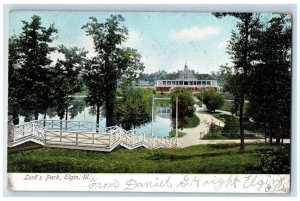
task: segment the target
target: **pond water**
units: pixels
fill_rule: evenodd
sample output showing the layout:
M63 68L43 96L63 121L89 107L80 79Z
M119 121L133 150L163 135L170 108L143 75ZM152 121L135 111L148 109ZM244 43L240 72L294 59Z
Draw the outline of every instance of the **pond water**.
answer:
M153 135L158 137L161 136L168 136L170 131L172 130L171 111L170 105L164 102L162 103L156 101L153 126ZM68 116L68 120L79 121L83 121L96 122L96 113L95 108L86 105L83 98L76 98L72 103L69 110ZM145 133L145 135L151 135L151 122L150 122L136 128L137 133ZM59 117L57 116L55 111L50 109L47 114L46 119L49 120L59 120ZM105 113L102 109L100 117L100 124L99 122L100 127L105 127L106 123ZM21 116L19 122L21 124L25 122L25 118ZM41 114L39 116L39 120L42 120L45 116Z

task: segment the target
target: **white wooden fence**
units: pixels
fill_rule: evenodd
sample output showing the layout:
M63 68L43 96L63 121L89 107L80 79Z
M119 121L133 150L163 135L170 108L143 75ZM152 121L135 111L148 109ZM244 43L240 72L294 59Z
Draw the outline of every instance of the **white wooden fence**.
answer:
M150 149L167 148L177 148L177 138L159 137L155 137L147 136L143 133L138 133L134 130L127 131L120 127L116 126L105 128L101 128L90 122L76 121L43 120L38 120L36 121L32 121L18 126L9 125L9 139L8 137L9 147L13 147L29 141L35 142L48 147L68 148L73 149L78 149L110 152L119 145L131 150L136 148L143 147Z

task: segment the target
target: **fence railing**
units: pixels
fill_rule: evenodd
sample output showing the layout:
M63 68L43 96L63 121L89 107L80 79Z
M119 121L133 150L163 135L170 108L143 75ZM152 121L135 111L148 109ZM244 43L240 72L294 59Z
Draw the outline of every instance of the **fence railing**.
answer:
M104 151L112 151L116 146L120 145L128 149L134 149L140 147L144 147L149 149L166 148L177 148L177 138L158 137L146 136L145 133L139 132L132 130L127 131L118 126L114 126L106 128L96 126L96 125L91 122L77 121L42 120L25 123L25 124L14 126L9 127L9 146L12 147L29 141L33 141L46 146L81 149ZM96 132L97 128L99 132Z

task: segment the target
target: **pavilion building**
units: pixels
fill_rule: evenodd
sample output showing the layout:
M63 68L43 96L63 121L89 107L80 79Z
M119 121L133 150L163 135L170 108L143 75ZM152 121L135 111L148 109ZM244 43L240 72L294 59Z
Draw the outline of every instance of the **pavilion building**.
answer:
M188 90L189 92L194 93L200 92L205 88L213 88L217 90L219 90L219 86L218 85L217 80L199 80L196 78L191 70L189 70L187 64L185 64L184 69L184 70L179 72L178 74L178 78L175 80L157 80L155 86L155 88L156 92L161 93L170 93L176 89L177 88L184 88Z

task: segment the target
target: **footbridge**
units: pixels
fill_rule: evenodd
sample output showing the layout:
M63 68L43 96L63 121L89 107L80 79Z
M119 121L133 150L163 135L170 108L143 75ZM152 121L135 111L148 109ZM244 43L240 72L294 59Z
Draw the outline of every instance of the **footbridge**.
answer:
M174 138L162 137L154 137L146 135L140 131L134 130L125 130L119 126L115 126L104 128L91 122L85 121L75 121L53 120L36 120L30 122L18 125L9 124L8 129L8 146L13 147L29 141L37 143L47 147L52 147L74 149L90 150L97 151L110 152L118 146L121 146L131 150L141 147L144 147L148 149L152 149L177 148L178 140L175 136Z

